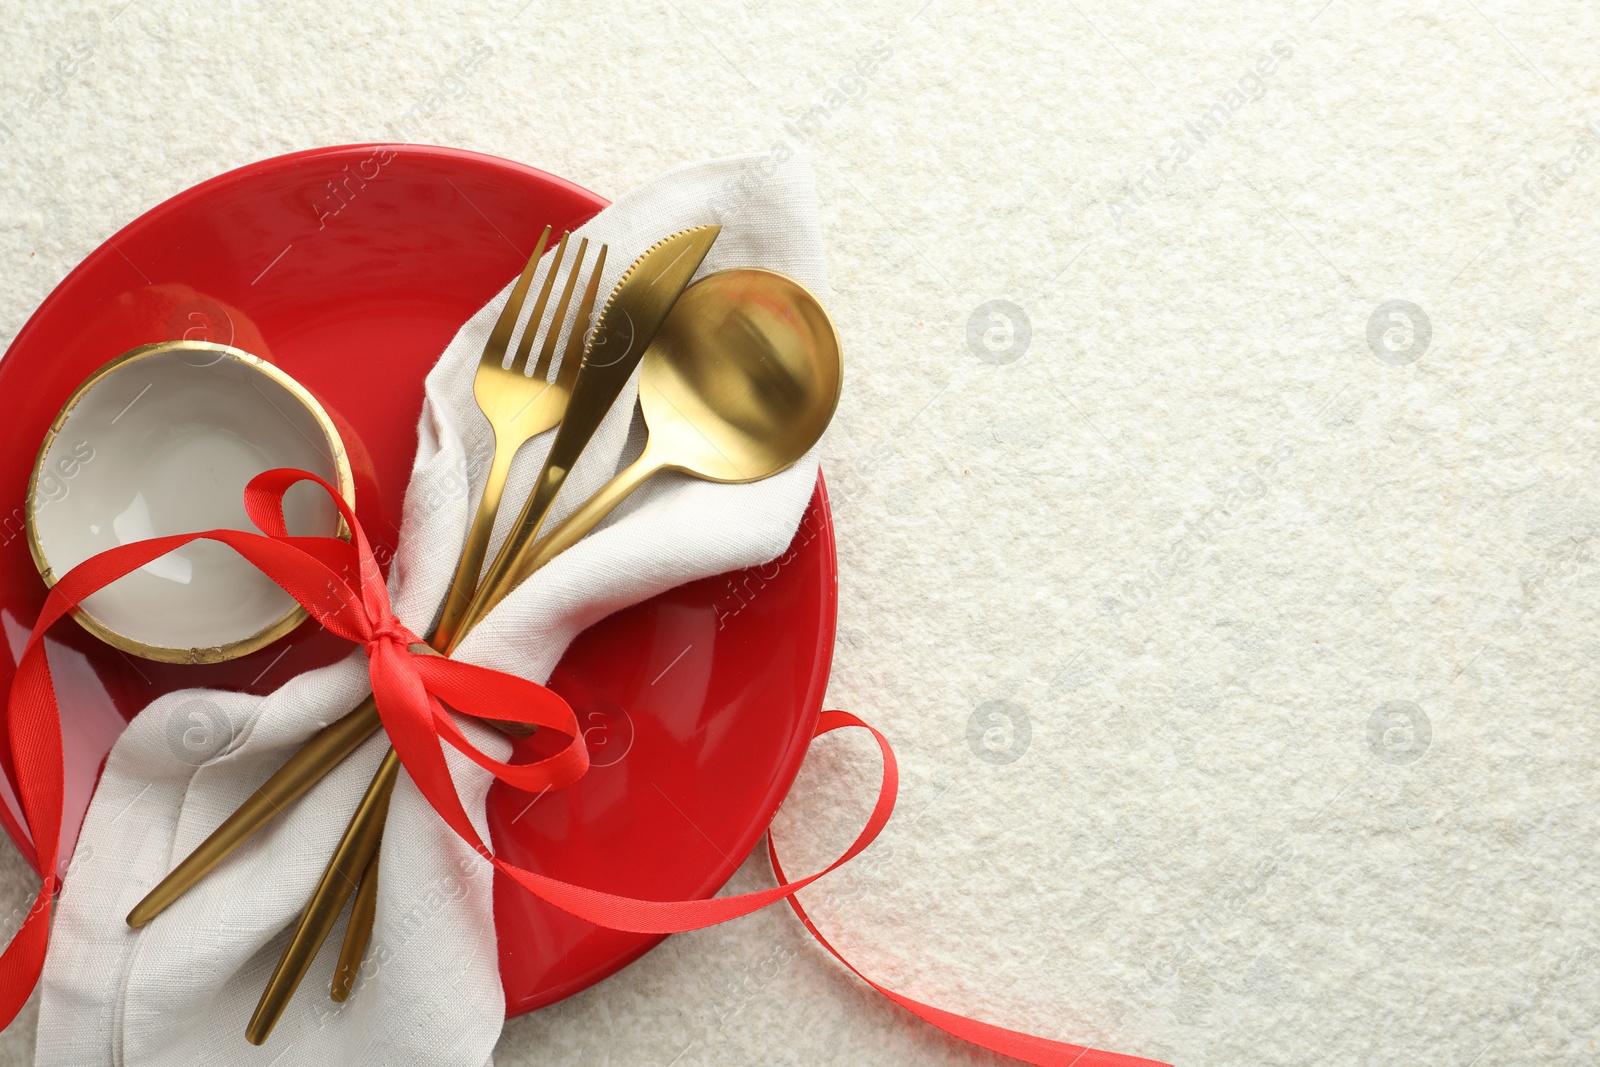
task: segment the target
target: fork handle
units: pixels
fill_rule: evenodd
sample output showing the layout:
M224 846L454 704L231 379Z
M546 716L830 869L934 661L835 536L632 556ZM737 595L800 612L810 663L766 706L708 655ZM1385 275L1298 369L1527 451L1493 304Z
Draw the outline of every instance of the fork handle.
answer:
M497 432L495 448L490 468L474 519L466 537L462 551L435 635L434 648L448 647L473 596L492 535L494 523L517 448L509 442L501 441Z
M247 1030L248 1041L260 1045L278 1021L359 881L361 891L351 916L330 991L331 998L338 1003L346 999L361 964L373 927L378 874L377 857L384 831L388 809L400 768L398 753L391 747L385 756L296 923L290 941L262 994ZM369 902L364 906L360 898L370 893Z

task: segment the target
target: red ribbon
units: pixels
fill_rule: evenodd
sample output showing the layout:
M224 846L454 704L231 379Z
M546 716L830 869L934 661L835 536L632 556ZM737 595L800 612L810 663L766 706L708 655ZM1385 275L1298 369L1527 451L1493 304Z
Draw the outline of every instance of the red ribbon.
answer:
M227 530L155 538L110 549L76 566L51 589L18 665L6 708L19 793L43 881L35 902L0 960L0 1027L9 1025L36 986L46 956L52 900L60 885L57 873L64 776L59 710L41 639L51 626L92 593L169 552L200 538L226 543L288 592L324 627L365 648L379 713L392 744L419 791L454 831L501 872L546 902L603 928L649 934L681 933L725 922L786 898L800 920L825 948L874 989L926 1021L964 1040L1041 1067L1166 1067L1155 1061L1090 1049L1012 1031L924 1005L871 981L826 942L794 894L863 852L884 828L894 807L899 773L888 740L878 731L845 711L822 712L814 737L849 726L869 730L884 757L880 794L865 827L841 857L822 871L793 882L786 881L770 833L769 854L779 885L759 892L705 900L650 901L611 894L563 882L513 865L495 856L477 834L461 804L443 754L444 741L512 787L532 792L563 787L587 771L588 758L574 714L564 700L543 686L505 673L411 649L422 641L393 615L381 573L353 512L331 485L306 472L278 468L255 477L245 489L246 512L264 534ZM502 763L477 750L457 728L447 708L462 713L535 725L567 736L561 751L529 764ZM282 496L299 481L313 481L330 494L351 532L351 539L289 536L284 522Z

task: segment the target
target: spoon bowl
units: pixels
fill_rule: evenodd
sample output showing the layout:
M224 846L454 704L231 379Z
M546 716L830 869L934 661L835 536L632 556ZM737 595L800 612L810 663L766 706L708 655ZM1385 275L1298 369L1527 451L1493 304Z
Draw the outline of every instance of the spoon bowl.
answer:
M765 479L791 466L815 444L835 411L841 386L840 346L834 326L816 298L795 280L771 271L751 268L715 272L686 289L644 355L639 401L649 432L648 452L664 466L717 482L740 483Z

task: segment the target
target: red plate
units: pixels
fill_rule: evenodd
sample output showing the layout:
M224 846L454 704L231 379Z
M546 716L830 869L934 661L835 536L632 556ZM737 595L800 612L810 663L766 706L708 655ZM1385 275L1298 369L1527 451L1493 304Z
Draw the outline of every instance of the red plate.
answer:
M138 344L185 336L233 344L280 365L315 393L340 424L356 473L359 518L387 562L415 449L424 374L465 320L517 273L543 225L574 228L604 206L604 199L549 174L493 157L442 148L368 145L311 150L257 163L207 181L145 213L84 260L40 306L0 362L0 395L7 398L8 429L0 444L0 615L11 657L0 656L0 681L7 687L44 593L22 535L22 498L37 445L70 390L104 361ZM497 851L515 864L597 889L661 900L709 896L727 880L766 828L799 768L817 717L831 661L837 596L833 538L821 480L794 546L777 564L686 585L605 620L576 639L550 683L572 703L585 729L595 767L577 786L538 800L495 784L487 809ZM294 674L339 659L349 647L311 624L248 658L211 666L162 664L129 658L67 623L53 632L49 658L61 699L67 755L66 842L73 841L106 753L128 719L159 694L193 685L266 693ZM542 904L501 878L494 901L508 1013L518 1014L563 998L609 975L650 949L660 938L602 931ZM14 841L22 842L8 742L0 747L0 818Z

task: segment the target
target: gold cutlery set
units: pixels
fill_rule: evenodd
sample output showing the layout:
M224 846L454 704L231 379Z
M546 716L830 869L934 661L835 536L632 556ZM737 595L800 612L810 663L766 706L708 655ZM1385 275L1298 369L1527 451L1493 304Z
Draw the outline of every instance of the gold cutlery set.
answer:
M719 271L688 284L719 234L719 226L704 226L671 235L645 251L619 280L590 327L608 249L601 245L585 275L590 241L560 237L514 350L511 344L551 236L547 227L508 298L482 353L473 386L477 405L493 429L495 445L484 488L428 649L448 657L470 631L519 584L596 527L639 487L661 471L726 484L758 481L790 468L817 443L835 411L842 378L838 335L817 298L783 274L752 268ZM352 895L351 916L331 984L330 997L341 1002L351 994L374 925L384 822L401 763L389 749L295 926L245 1032L252 1044L265 1042ZM130 927L146 925L381 728L375 701L370 695L355 709L313 736L127 915ZM575 463L637 370L639 404L648 434L643 453L546 534L541 529ZM552 430L556 432L543 466L495 558L484 566L514 456L525 443ZM487 723L515 736L532 730L517 723Z

